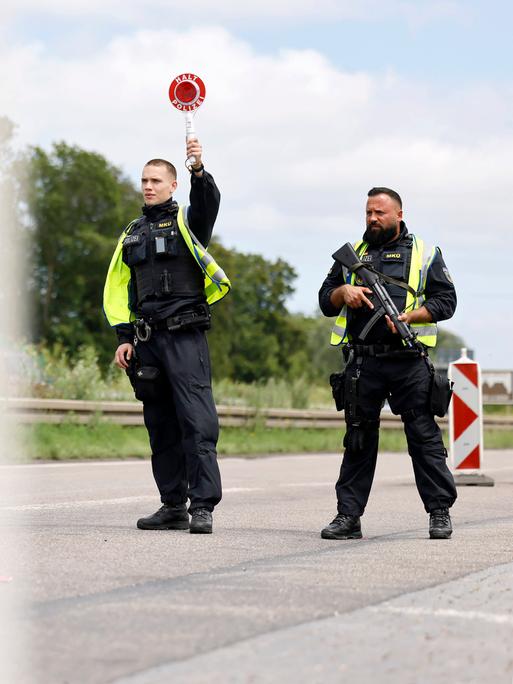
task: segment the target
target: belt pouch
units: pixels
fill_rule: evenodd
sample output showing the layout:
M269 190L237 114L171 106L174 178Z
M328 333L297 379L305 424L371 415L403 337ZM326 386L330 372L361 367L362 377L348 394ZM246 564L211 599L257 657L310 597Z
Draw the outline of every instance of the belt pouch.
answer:
M167 386L167 380L158 367L140 365L136 362L130 364L126 372L133 387L136 399L146 403L154 403L159 401L164 398Z
M453 383L445 377L433 369L431 378L430 401L430 410L432 414L440 417L444 417L448 410L453 391L452 389Z

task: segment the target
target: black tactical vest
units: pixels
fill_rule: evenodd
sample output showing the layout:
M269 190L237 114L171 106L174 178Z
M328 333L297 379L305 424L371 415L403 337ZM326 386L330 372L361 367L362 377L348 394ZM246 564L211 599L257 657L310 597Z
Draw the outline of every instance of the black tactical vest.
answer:
M164 302L183 295L202 295L204 291L204 279L202 271L186 244L179 230L176 213L175 211L167 217L152 223L145 217L139 219L123 242L123 261L131 268L132 276L130 299L133 308L137 308L144 302L151 300Z

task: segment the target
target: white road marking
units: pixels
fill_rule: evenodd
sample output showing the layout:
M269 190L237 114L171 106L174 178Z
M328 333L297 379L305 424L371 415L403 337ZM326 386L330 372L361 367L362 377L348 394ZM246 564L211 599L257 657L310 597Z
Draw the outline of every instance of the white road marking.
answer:
M316 482L294 483L290 483L278 484L278 486L283 488L306 487L304 486L311 487L322 487L327 486L334 487L335 483L334 481L326 481L324 482Z
M88 466L111 466L109 467L124 465L147 465L150 460L143 459L141 460L123 460L101 461L90 460L86 461L69 462L65 461L61 462L37 463L5 464L0 464L0 469L7 469L11 468L16 469L31 468L29 469L40 468L68 468Z
M145 496L121 497L121 498L89 500L66 502L62 502L35 504L30 504L10 506L4 506L0 507L0 511L28 511L49 510L77 508L89 506L109 504L124 504L151 499L155 499L155 495L147 495Z
M479 620L491 623L513 625L513 614L495 614L478 611L462 611L451 609L434 609L418 607L398 606L386 605L370 607L369 610L376 612L382 612L393 613L411 616L424 616L440 618L453 618L467 620Z
M68 509L99 505L110 505L127 504L142 501L155 500L156 496L154 493L150 495L135 496L107 499L100 499L64 502L19 505L9 506L1 506L0 511L32 511L45 510ZM235 487L225 489L223 493L231 493L260 491L264 491L264 488L251 488Z
M34 504L27 504L8 506L0 506L0 511L33 511L46 510L69 509L106 504L111 505L125 504L155 499L155 494L150 495L136 496L107 499L100 499L65 502L61 502ZM223 494L268 491L269 488L259 487L228 487L223 490ZM334 484L330 482L306 482L304 483L291 483L279 484L276 486L282 488L299 487L330 486Z
M90 506L127 504L155 499L154 493L148 495L124 497L108 499L100 499L66 502L58 502L34 504L25 504L6 506L0 506L0 511L37 511L67 509L75 509ZM147 466L149 461L143 460L129 460L125 461L94 461L22 464L10 465L0 465L0 471L6 469L63 468L92 467ZM293 488L334 487L334 482L330 481L272 483L265 487L228 487L223 490L223 494L268 491L272 488ZM378 478L380 482L402 481L412 479L410 474ZM513 464L510 466L486 469L489 473L513 471ZM315 454L302 454L298 457L305 458L315 456ZM281 454L280 458L291 458ZM339 454L329 454L333 456Z

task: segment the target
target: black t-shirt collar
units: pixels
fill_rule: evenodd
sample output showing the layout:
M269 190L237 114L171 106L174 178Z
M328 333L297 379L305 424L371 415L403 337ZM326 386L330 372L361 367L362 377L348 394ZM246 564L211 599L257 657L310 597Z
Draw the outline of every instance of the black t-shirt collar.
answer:
M178 205L171 196L167 201L156 205L143 205L142 210L143 214L152 222L157 221L169 216L171 214L175 214L178 210Z

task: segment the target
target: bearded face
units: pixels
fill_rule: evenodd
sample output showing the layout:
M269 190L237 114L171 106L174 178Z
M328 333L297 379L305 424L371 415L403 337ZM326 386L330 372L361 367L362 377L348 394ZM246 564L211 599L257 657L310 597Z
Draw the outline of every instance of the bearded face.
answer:
M381 227L376 225L367 226L367 227L362 239L372 246L379 246L388 243L396 237L397 233L397 229L395 225L385 227Z
M366 228L363 239L372 246L378 246L388 243L399 235L402 216L402 210L399 204L391 197L385 194L380 194L368 198L366 210Z

